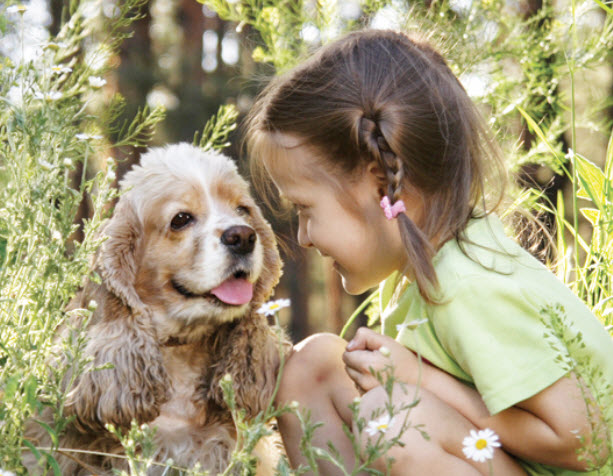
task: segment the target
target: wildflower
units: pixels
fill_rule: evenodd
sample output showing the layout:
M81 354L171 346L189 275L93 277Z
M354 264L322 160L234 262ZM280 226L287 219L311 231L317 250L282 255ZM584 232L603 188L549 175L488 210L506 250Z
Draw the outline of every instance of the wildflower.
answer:
M264 304L259 308L257 312L261 314L265 314L267 316L272 316L281 309L285 308L290 306L290 299L278 299L280 300L270 301Z
M372 437L378 433L386 433L389 427L393 424L395 419L388 414L385 414L379 418L369 422L366 428L366 432Z
M0 469L0 476L16 476L16 474L10 471L2 469Z
M75 137L80 140L99 140L103 138L103 136L101 135L95 135L84 133L78 133L80 134L76 134Z
M382 346L379 348L379 352L385 357L389 357L391 354L391 353L388 347L384 346Z
M73 163L72 159L68 158L64 158L63 161L64 166L69 167L69 168L72 167Z
M293 410L297 410L299 407L299 403L296 401L294 400L290 402L289 407L289 408Z
M105 85L107 82L106 80L100 77L96 76L90 76L88 79L89 85L95 88L99 88Z
M20 4L18 5L14 5L7 8L6 12L9 13L18 13L22 15L28 10L27 6Z
M569 147L568 152L565 156L566 159L571 160L574 158L575 154L575 153L571 147L570 149Z
M397 332L399 333L405 330L406 329L410 329L412 330L419 326L419 325L424 323L428 321L427 317L422 319L418 319L408 322L404 322L396 326Z
M466 457L467 458L477 462L484 462L488 459L492 459L494 455L494 448L501 446L498 435L490 429L476 431L474 430L470 430L470 435L464 438L463 443L463 451Z
M54 165L51 163L41 158L41 159L38 160L38 164L45 170L50 170L54 168Z
M57 66L52 66L51 69L52 74L59 74L70 73L72 72L72 68L65 66L59 65L55 65Z
M39 92L35 94L35 98L38 99L48 101L56 101L62 98L62 94L63 93L55 91L57 92L51 92L44 94Z

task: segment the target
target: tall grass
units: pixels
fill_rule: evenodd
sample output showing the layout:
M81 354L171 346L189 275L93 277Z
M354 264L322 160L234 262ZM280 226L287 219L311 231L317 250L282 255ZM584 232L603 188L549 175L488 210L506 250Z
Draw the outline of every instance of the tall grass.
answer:
M144 0L119 1L111 19L99 14L100 2L71 0L64 11L65 20L59 34L42 45L38 57L29 63L0 58L0 323L0 469L26 474L20 459L24 448L36 453L52 472L58 473L54 458L58 435L67 424L61 409L65 397L59 385L65 370L48 368L54 329L66 319L64 308L90 271L90 259L97 246L96 232L116 196L114 159L108 159L118 147L146 146L156 123L163 119L163 110L141 110L131 123L116 124L124 102L116 96L102 108L101 79L109 67L109 58L129 32L130 24L140 17ZM595 0L604 20L599 28L579 28L576 12L589 10L586 2L571 5L571 14L557 13L546 2L543 11L528 19L502 11L500 1L474 2L468 11L460 11L448 2L435 2L427 9L417 6L397 15L404 29L420 29L439 34L451 53L450 61L456 73L466 75L484 66L495 81L480 100L491 111L492 123L512 159L510 168L527 163L543 164L569 176L572 186L571 198L559 193L557 203L540 205L556 216L558 248L557 274L580 296L610 330L613 325L613 139L608 122L604 127L609 139L604 165L601 169L578 151L583 149L574 130L585 122L575 108L575 72L603 61L613 48L613 11L609 3ZM363 2L361 18L341 18L336 1L321 1L311 11L283 1L211 1L204 2L226 19L251 26L260 35L253 57L272 64L280 72L292 66L318 43L328 41L345 30L360 27L395 2L377 1ZM238 425L239 441L227 474L252 474L254 443L269 431L267 421L287 411L297 412L295 405L277 409L271 408L250 422L232 404L231 384L225 393ZM279 465L278 474L299 474L317 470L317 461L323 459L345 468L335 448L313 448L309 440L319 423L300 413L304 428L303 448L309 464L292 471L284 459ZM132 474L145 474L154 463L147 458L153 430L136 424L129 433L116 435L124 443ZM55 425L46 427L56 446L43 449L23 439L23 425L46 405L56 411ZM193 141L203 147L223 147L237 115L228 107ZM470 43L493 18L499 20L497 40L486 47ZM570 124L562 121L566 103L550 84L564 77L570 77ZM23 50L23 16L0 9L0 27L21 34ZM78 339L63 344L76 369L86 366L81 351L85 342ZM508 77L491 62L503 63L513 57L523 70L519 78ZM385 453L391 443L381 440L355 467L359 469ZM516 147L520 117L536 138L525 148ZM170 473L202 474L199 468L176 468L170 461L165 465ZM79 222L79 205L85 200L89 202L92 215ZM533 27L547 22L556 15L567 23L553 22L547 33ZM571 150L562 147L561 132L571 130ZM309 42L306 28L319 30L319 41ZM380 376L391 396L393 378ZM562 336L563 349L573 348ZM571 45L562 33L571 32ZM583 219L588 232L579 232ZM387 408L391 415L401 409ZM358 424L364 430L368 422Z

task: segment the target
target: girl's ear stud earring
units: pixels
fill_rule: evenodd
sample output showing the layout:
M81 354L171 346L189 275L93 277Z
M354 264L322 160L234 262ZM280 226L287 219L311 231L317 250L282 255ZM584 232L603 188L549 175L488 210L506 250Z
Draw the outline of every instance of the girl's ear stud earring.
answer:
M402 200L398 200L392 205L387 195L381 199L380 204L381 208L382 208L387 219L392 219L397 217L399 213L404 213L406 210L405 204Z

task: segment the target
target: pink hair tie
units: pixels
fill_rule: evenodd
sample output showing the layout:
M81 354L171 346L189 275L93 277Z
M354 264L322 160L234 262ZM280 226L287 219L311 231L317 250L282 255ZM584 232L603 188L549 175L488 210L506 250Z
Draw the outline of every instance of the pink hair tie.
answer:
M397 200L392 206L388 197L389 196L385 196L380 200L380 205L383 210L385 215L388 220L395 218L401 213L406 211L405 203L401 200Z

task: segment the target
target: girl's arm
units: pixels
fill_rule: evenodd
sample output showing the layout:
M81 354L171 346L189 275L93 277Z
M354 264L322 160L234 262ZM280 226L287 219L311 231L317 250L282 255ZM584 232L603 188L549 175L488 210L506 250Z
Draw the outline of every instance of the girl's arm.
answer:
M452 376L434 366L422 363L421 376L421 386L434 394L469 420L478 428L490 428L498 434L506 451L520 458L576 471L585 471L603 463L608 455L607 442L607 429L600 417L596 405L587 406L585 401L593 401L588 389L582 385L574 374L561 379L532 397L494 415L490 415L479 393ZM415 354L391 338L365 328L361 328L348 346L344 359L349 376L366 392L380 383L371 375L369 369L381 370L392 361L397 379L416 385L419 371L419 363ZM390 352L389 358L377 351L384 345ZM596 450L591 447L598 443ZM594 430L590 422L597 426ZM580 462L578 456L584 457Z

